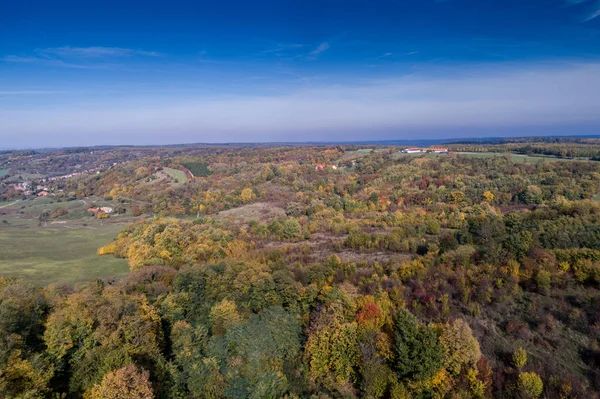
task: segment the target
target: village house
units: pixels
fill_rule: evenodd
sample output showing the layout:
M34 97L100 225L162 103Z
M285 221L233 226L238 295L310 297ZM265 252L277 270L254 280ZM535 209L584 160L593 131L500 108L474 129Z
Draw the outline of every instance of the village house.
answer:
M324 170L329 167L330 168L337 170L338 167L335 165L318 164L315 166L315 170Z
M109 207L90 207L89 209L88 207L88 212L92 213L95 215L101 212L108 214L114 213L113 212L113 208Z
M432 148L428 150L434 153L447 153L449 152L448 148Z

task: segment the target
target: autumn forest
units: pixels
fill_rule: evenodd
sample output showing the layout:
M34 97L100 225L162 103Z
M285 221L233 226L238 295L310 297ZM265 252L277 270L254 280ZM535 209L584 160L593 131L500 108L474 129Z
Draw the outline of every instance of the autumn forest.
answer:
M119 233L89 256L127 263L129 270L124 277L41 284L22 278L0 277L0 398L312 398L600 398L600 202L595 201L600 190L600 144L591 140L528 143L515 140L508 142L468 142L448 144L449 152L408 154L396 146L227 146L150 149L134 153L96 151L86 173L55 179L30 178L42 193L26 195L15 182L4 181L0 194L6 203L29 204L46 197L53 208L36 208L34 229L41 230L72 221L77 213L68 207L83 203L86 226L117 226ZM85 151L54 155L54 159L85 159ZM37 155L20 153L25 169ZM17 155L3 154L4 159L15 168Z

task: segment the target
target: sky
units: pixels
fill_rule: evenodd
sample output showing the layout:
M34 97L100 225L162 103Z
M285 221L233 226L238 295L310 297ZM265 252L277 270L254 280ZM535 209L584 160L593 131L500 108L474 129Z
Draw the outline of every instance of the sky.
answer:
M542 135L600 135L600 0L406 0L150 1L41 1L5 2L0 13L0 148L21 148L134 144L396 140Z

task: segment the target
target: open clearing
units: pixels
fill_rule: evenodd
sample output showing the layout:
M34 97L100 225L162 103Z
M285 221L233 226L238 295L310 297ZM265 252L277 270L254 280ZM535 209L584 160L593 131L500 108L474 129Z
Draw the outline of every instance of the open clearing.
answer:
M95 254L98 248L110 242L125 226L121 224L111 224L93 228L66 228L65 224L48 224L48 227L30 228L22 228L0 227L0 276L19 278L40 286L59 281L74 283L114 277L121 277L127 275L128 271L127 261L107 256L102 257Z
M475 152L460 152L456 155L460 157L477 158L488 158L499 157L509 155L514 162L533 163L537 163L541 161L572 161L572 159L566 159L548 156L532 156L520 154L508 153L482 152L481 153Z
M111 217L109 221L99 221L87 213L87 203L80 200L65 202L55 202L50 198L38 198L34 200L22 201L8 204L0 210L0 276L18 278L39 286L60 281L71 283L125 276L128 272L128 261L106 256L102 257L95 254L98 248L112 241L127 225L133 218L122 216ZM45 210L52 211L59 207L69 210L68 214L55 220L50 221L44 226L40 226L38 219L40 213Z
M8 174L9 170L7 169L0 169L0 177L4 176L4 175Z
M188 179L186 175L183 171L176 169L165 167L163 169L165 173L167 173L171 179L172 185L175 186L179 186L184 184L187 183Z
M537 163L543 161L548 161L552 162L559 161L588 161L584 159L570 159L547 156L533 156L511 153L487 152L456 152L456 157L477 158L492 158L497 157L510 156L513 162L520 163ZM429 158L448 157L448 154L424 153L418 153L408 154L400 152L393 154L394 158L410 157L425 157Z
M243 224L247 223L253 220L256 221L268 221L282 218L286 216L285 212L282 208L266 203L255 203L253 204L245 205L240 207L220 212L214 217L217 219L224 219Z

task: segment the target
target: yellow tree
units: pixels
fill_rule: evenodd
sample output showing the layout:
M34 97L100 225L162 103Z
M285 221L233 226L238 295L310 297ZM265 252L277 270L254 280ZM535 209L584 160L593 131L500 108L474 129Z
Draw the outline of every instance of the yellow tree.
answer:
M149 380L149 373L145 370L139 371L132 363L113 372L107 373L103 378L100 384L95 385L90 391L88 397L91 399L152 399L155 397Z

